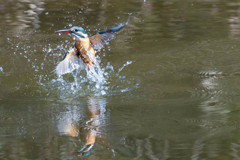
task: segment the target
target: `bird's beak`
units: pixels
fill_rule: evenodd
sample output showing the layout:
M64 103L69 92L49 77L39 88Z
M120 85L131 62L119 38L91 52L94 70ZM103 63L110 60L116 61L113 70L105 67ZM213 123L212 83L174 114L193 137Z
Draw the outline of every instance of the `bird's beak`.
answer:
M66 29L62 30L58 30L54 32L58 33L72 33L71 29Z

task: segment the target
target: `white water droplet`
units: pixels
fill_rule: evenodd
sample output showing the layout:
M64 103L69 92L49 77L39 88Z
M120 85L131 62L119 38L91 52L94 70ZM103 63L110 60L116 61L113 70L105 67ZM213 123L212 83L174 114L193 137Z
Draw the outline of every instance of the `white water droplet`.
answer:
M4 68L0 67L0 72L3 73L4 73L3 69Z
M103 89L101 92L102 95L106 95L106 93Z
M100 87L97 83L95 86L98 90Z
M128 61L119 69L118 74L128 65L132 64L132 61Z

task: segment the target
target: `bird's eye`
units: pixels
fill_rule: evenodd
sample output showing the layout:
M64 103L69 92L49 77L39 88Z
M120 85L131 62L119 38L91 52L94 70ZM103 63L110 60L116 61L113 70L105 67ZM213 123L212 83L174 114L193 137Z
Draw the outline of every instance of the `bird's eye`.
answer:
M79 31L77 30L79 29L75 29L75 32Z

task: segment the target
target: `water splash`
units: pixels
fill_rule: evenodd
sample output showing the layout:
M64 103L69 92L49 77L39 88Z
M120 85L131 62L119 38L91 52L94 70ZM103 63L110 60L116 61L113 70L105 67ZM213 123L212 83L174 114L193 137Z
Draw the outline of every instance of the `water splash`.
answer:
M4 74L3 67L0 67L0 74Z
M85 66L84 68L78 68L71 73L67 75L61 76L58 77L56 81L52 79L53 84L57 83L59 91L62 92L69 94L69 92L73 94L84 95L92 94L99 95L105 95L107 90L108 90L107 83L107 79L105 75L103 73L105 72L97 65L93 66L89 67L89 68ZM64 96L66 95L64 94L60 94Z
M8 44L9 49L13 51L10 59L16 62L20 62L19 60L26 62L27 63L22 63L16 64L25 68L28 76L26 76L22 79L27 79L30 83L25 84L30 88L37 88L39 89L30 95L34 95L51 96L52 98L69 99L83 97L90 95L94 95L97 96L102 95L107 96L115 94L119 94L138 88L137 80L130 79L124 74L123 70L129 65L133 63L131 60L126 61L122 66L118 68L114 67L109 61L105 63L101 62L101 58L103 58L107 51L103 49L101 52L100 56L96 56L96 58L92 58L94 65L94 67L87 68L80 58L81 64L76 67L74 71L65 75L58 77L54 69L59 62L63 58L63 53L68 51L70 46L72 46L72 41L60 41L56 44L47 44L43 45L33 46L29 43L25 43L17 39L21 39L24 37L10 37L8 38L9 46ZM22 72L19 67L15 67L15 72ZM3 73L3 69L0 68L0 74ZM109 49L109 45L105 47ZM27 93L29 91L23 91Z
M121 68L117 69L116 74L113 67L109 62L105 65L100 66L99 61L94 61L94 66L79 68L75 70L71 73L64 75L52 80L50 85L52 86L56 86L58 89L60 93L60 98L72 98L81 96L92 95L99 96L116 94L117 93L121 93L130 91L130 90L138 88L139 84L134 81L134 83L132 80L128 80L126 76L122 75L123 76L119 76L119 74L124 68L125 67L133 63L131 62L133 61L127 61Z
M133 63L131 62L133 61L128 61L120 68L119 69L117 74L119 75L120 72L127 66Z

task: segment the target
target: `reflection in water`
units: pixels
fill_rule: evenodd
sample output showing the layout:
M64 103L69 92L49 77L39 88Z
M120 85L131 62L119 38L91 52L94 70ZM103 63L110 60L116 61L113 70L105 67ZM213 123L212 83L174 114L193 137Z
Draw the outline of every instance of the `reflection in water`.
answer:
M68 107L69 111L60 116L58 124L58 130L60 134L62 134L73 137L77 137L79 136L84 143L84 145L80 151L78 153L82 155L88 155L90 151L95 143L98 136L100 134L99 129L100 126L104 126L104 120L106 119L105 114L106 100L101 98L89 97L88 102L88 106L89 116L87 121L84 121L85 117L85 116L84 112L80 112L83 110L78 110L78 106ZM83 126L78 124L83 123Z
M230 16L228 20L229 22L229 29L230 33L229 35L231 39L234 39L240 36L240 18L236 16L237 17L233 16L231 18Z
M236 9L230 11L234 13L235 13L235 14L228 17L229 29L229 36L231 39L235 39L239 37L240 35L240 18L239 14L240 10L239 3L229 3L228 6L231 7L236 7Z
M44 0L36 0L32 1L26 0L9 0L8 3L1 3L0 1L0 13L3 13L4 15L3 17L5 22L10 25L13 26L14 26L14 30L22 30L28 28L26 27L30 27L30 24L32 24L34 28L39 28L40 19L39 16L42 12L44 10L43 6L44 4Z
M192 148L192 154L191 158L192 160L196 160L200 158L200 153L201 155L204 145L203 140L202 139L199 139L195 140L195 141Z
M207 118L212 116L210 115L216 113L220 113L224 110L225 106L222 106L220 103L220 98L222 93L222 89L220 87L218 83L218 79L222 74L222 72L214 71L208 71L202 74L206 75L205 76L201 83L202 83L202 85L206 91L210 96L207 100L203 101L200 106L201 106L201 108L204 112L205 113L204 117Z
M232 155L233 159L239 160L240 158L239 154L240 150L240 145L236 143L232 143L230 147L232 152L229 154Z
M81 115L78 110L78 106L69 106L68 109L70 111L66 112L65 112L61 115L60 116L58 123L58 130L61 135L66 135L74 137L77 137L79 133L78 128L77 130L76 125L75 123L81 120Z
M201 84L204 90L209 96L201 102L200 107L200 108L204 114L202 116L203 123L199 125L199 126L208 131L210 130L210 132L206 132L204 136L198 137L194 142L192 148L192 154L191 158L195 160L199 159L206 148L206 147L211 148L216 148L215 144L208 144L208 146L206 146L206 141L210 139L212 139L217 133L217 123L214 123L213 117L215 117L221 115L221 123L227 123L228 116L223 115L224 111L227 107L222 104L221 103L221 99L222 89L218 82L219 82L219 77L223 76L222 75L222 72L216 71L207 71L199 73L204 76L203 77ZM218 155L218 150L212 150L208 152L209 155L214 157L214 156Z
M136 142L135 142L137 146L136 149L136 157L133 159L139 159L144 158L154 160L158 160L160 156L160 159L165 160L169 158L169 145L167 140L164 142L163 147L161 152L161 156L158 155L154 153L153 144L151 142L151 137L146 137L148 138L140 139L136 139Z

